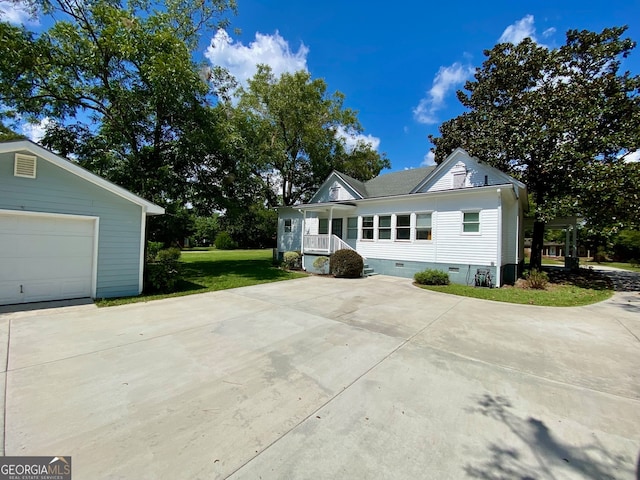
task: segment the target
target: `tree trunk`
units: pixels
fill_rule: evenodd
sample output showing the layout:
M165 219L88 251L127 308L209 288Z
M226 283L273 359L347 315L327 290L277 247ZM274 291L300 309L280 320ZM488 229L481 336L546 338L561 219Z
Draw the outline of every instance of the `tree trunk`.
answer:
M530 263L530 269L540 269L542 262L542 254L544 238L545 222L536 219L534 222L534 226L531 250Z

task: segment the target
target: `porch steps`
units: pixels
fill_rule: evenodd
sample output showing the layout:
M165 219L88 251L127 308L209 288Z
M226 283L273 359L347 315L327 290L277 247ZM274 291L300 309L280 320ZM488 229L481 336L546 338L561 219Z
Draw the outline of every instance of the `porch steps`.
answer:
M363 274L365 277L378 275L379 274L375 272L373 268L371 268L368 264L364 264L363 273Z

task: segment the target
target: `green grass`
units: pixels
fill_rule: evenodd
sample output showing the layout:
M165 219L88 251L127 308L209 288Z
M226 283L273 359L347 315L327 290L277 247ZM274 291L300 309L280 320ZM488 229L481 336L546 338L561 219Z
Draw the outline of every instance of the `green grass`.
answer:
M510 287L504 287L497 289L480 288L455 284L444 286L419 286L425 289L433 291L463 296L509 303L556 307L579 306L600 302L611 297L613 293L612 288L603 288L599 286L595 288L585 288L581 286L568 284L561 285L555 284L551 285L548 290L535 290Z
M272 249L265 250L185 251L181 254L182 279L176 292L169 294L139 295L141 296L99 300L95 303L100 307L118 305L187 295L227 289L298 278L307 275L299 272L289 272L272 266Z
M629 271L636 272L640 273L640 265L633 265L628 263L618 262L605 262L599 263L590 261L584 263L584 265L597 267L598 265L614 267L622 269Z

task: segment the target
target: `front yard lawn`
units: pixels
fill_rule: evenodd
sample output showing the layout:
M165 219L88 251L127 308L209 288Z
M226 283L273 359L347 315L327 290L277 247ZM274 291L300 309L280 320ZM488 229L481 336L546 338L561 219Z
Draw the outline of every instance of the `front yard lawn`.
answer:
M221 250L199 251L184 251L181 256L182 278L176 292L169 294L157 294L111 299L104 299L96 301L98 306L111 306L207 292L253 285L302 277L307 275L299 272L289 272L272 266L272 249L263 250Z
M629 271L636 272L640 273L640 265L630 264L632 263L614 262L604 262L600 263L589 261L584 263L584 265L589 266L597 267L601 265L601 266L608 267L606 266L614 267Z
M549 272L550 282L546 290L527 289L508 286L493 289L453 284L442 286L436 286L418 285L422 288L439 292L482 299L511 303L544 306L564 307L569 306L581 306L596 303L610 298L614 292L612 283L608 278L598 273L582 268L579 273L566 273L559 269L553 269Z

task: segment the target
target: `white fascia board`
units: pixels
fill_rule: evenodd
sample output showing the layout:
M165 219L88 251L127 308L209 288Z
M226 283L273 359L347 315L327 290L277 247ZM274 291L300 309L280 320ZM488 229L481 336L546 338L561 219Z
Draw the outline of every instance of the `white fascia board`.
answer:
M166 212L163 208L97 175L70 161L59 156L35 143L28 140L20 140L0 143L0 153L10 153L22 151L27 151L71 173L129 201L142 207L146 210L147 215L161 215Z

